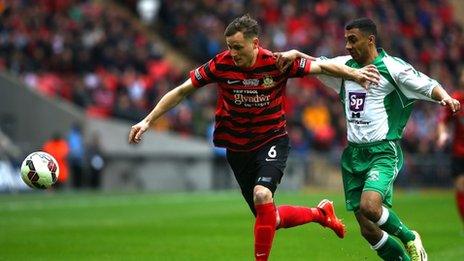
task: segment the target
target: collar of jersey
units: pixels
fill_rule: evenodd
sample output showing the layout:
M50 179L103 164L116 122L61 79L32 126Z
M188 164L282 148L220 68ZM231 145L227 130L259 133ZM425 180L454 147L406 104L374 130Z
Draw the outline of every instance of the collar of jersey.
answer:
M378 66L382 63L382 59L388 55L384 50L383 48L377 48L378 54L378 55L371 64ZM364 67L359 64L353 59L354 64L355 62L356 68L360 68Z

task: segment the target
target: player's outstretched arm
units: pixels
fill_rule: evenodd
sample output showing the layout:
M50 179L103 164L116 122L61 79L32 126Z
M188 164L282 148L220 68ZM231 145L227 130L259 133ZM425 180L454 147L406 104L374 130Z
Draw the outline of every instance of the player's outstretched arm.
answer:
M371 83L378 84L380 80L380 75L376 67L371 64L359 69L355 69L342 64L338 64L333 62L329 60L319 60L311 62L310 74L325 74L337 77L355 81L359 84L364 88L367 89Z
M276 58L276 64L280 71L286 71L287 68L292 64L295 59L300 58L304 58L308 60L315 61L316 59L317 58L308 55L297 50L293 49L288 51L282 52L275 52L274 55Z
M186 97L195 91L196 89L193 85L190 78L187 81L165 94L149 114L142 120L138 123L132 126L129 135L128 143L138 144L141 140L142 134L160 117L165 113L177 105Z
M304 58L308 60L312 60L310 70L310 74L326 74L337 77L356 81L362 86L367 89L370 83L378 84L380 79L380 75L377 69L374 65L368 65L360 69L355 69L347 66L343 64L339 64L328 60L317 60L313 57L301 52L297 50L290 50L290 51L274 53L276 57L276 62L277 66L281 71L285 71L293 62L296 58Z
M454 113L455 113L460 110L461 106L459 101L451 97L442 87L438 85L433 88L431 96L434 100L438 101L442 106L446 106L447 107Z

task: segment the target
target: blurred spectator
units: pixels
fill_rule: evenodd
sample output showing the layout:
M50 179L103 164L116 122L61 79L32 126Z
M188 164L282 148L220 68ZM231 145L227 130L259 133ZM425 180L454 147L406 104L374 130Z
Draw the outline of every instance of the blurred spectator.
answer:
M156 20L157 16L160 6L160 1L158 0L139 0L137 4L137 9L141 18L142 21L146 24L151 24Z
M90 176L89 178L90 184L89 184L92 189L99 189L101 186L101 175L103 170L105 166L105 161L102 153L100 139L100 133L94 133L91 138L90 142L87 145L87 157L88 165L90 172L89 171Z
M67 142L60 133L54 133L50 139L44 143L42 150L50 154L56 159L59 166L59 174L57 182L53 187L60 188L67 183L68 179L69 166L67 160L69 153L69 147Z
M84 177L83 173L84 161L84 156L85 150L82 129L79 123L75 123L71 128L68 134L67 140L69 145L68 161L70 168L72 180L72 187L77 188L82 188L84 184Z

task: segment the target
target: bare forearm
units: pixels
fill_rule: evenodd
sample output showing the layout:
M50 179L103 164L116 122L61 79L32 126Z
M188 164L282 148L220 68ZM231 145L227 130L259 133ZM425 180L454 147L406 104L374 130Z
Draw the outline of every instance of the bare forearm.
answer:
M178 105L183 99L194 91L194 87L192 86L190 81L188 81L165 94L149 114L145 117L144 121L145 121L151 125L154 122L168 111Z
M449 99L451 98L449 94L440 86L439 85L434 87L431 94L431 98L437 101L441 101L445 99Z
M304 58L308 60L315 60L315 58L311 56L299 51L294 49L295 50L291 50L291 52L293 52L295 56L295 58Z
M349 80L357 80L359 75L357 74L356 73L356 69L348 67L348 66L340 64L338 64L326 61L320 61L322 62L318 63L320 68L320 73L330 75L337 77L342 78Z

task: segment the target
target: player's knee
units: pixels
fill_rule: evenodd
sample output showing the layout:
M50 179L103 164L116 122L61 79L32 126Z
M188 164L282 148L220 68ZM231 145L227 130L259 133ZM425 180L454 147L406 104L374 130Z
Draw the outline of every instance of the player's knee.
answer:
M262 204L271 203L272 201L272 193L268 188L261 186L256 186L254 190L254 203L257 204Z
M363 215L373 222L375 222L379 220L381 216L381 213L382 209L380 204L380 206L375 202L371 200L364 200L366 201L361 201L360 208L361 209L359 209L362 214Z

